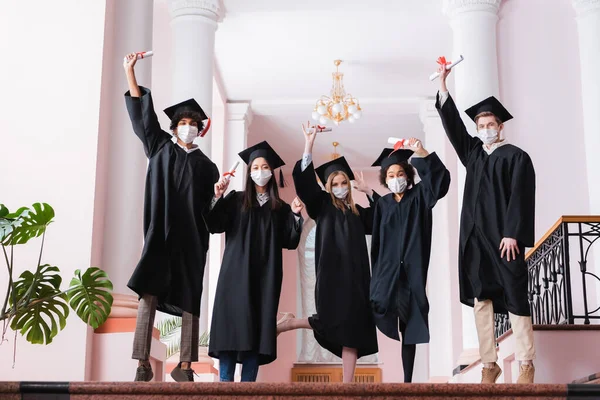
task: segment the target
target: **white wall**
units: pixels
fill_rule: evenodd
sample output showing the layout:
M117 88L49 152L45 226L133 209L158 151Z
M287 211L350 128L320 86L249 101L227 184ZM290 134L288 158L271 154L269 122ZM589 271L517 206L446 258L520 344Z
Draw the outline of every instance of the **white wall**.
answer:
M63 274L63 289L68 284L75 269L87 269L90 265L102 59L105 13L105 1L82 2L78 0L38 1L4 1L0 3L0 52L1 56L0 83L0 201L12 210L36 202L47 202L54 207L57 221L49 227L43 261L58 266ZM72 312L65 330L61 332L50 346L29 345L22 337L18 337L16 367L12 368L13 335L0 346L0 376L2 380L81 380L85 378L87 327ZM35 268L39 240L16 251L16 273ZM6 268L3 261L0 270L0 295L4 295L7 282Z

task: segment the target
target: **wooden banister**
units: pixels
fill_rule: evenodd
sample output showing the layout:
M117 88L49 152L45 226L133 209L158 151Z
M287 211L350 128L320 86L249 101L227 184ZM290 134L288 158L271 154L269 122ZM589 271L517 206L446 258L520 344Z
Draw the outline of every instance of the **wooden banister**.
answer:
M600 215L566 215L560 217L557 221L536 243L534 247L529 250L526 254L525 259L527 260L541 245L562 223L578 223L589 222L600 223Z

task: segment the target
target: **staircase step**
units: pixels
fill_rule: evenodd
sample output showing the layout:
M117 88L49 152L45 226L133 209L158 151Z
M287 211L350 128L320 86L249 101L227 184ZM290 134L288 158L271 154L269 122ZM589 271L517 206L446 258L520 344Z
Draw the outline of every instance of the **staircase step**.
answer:
M73 382L69 383L49 382L0 382L0 398L8 400L34 399L79 400L161 400L165 399L190 400L194 399L215 400L245 400L256 399L279 400L334 400L341 399L380 400L398 398L409 400L435 400L439 399L470 400L502 400L537 399L546 400L600 398L600 385L548 385L544 384L522 385L503 384L489 385L455 384L391 384L285 383L280 384L258 383L177 383L152 382L146 383L122 382Z

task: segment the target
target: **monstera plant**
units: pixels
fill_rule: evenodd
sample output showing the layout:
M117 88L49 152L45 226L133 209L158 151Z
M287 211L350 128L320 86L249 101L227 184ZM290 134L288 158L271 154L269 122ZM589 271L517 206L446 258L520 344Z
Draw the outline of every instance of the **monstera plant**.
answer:
M8 271L8 288L0 312L0 321L3 322L2 341L4 340L8 327L22 334L28 342L35 344L49 344L58 333L64 328L71 309L87 324L96 328L105 322L111 310L113 299L111 293L113 286L105 271L95 267L88 268L84 271L76 270L67 289L61 289L62 278L58 267L43 262L44 241L47 229L55 215L53 208L46 203L35 203L31 208L23 207L12 213L0 203L0 242ZM25 245L33 239L41 237L37 267L22 272L16 280L14 274L15 268L14 247Z

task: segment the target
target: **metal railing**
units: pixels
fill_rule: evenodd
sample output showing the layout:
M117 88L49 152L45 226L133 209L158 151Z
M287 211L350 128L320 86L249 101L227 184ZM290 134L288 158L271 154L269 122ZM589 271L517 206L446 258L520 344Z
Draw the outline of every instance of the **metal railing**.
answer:
M561 324L576 324L578 320L583 320L583 324L590 324L592 319L600 319L600 306L594 309L590 309L590 300L588 294L590 283L587 278L592 278L592 282L596 284L600 282L600 277L589 270L588 261L590 250L596 241L600 240L600 216L562 216L526 256L526 261L528 269L528 296L532 317L534 324L556 325ZM572 279L581 279L583 302L583 308L582 313L574 313L573 304ZM495 314L495 333L497 338L507 332L511 327L508 316L503 314ZM579 273L575 270L571 270L571 259L570 250L571 240L576 240L578 245L578 255Z

